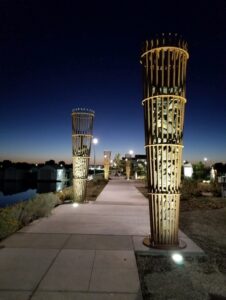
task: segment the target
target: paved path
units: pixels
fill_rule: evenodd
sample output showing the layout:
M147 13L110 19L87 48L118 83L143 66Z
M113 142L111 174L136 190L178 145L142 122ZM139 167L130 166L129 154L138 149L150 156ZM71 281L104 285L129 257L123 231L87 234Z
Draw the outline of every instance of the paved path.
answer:
M39 219L2 242L7 247L0 250L0 300L42 300L46 299L51 300L106 300L110 299L117 300L137 300L142 299L139 280L134 251L149 251L142 243L143 237L149 233L149 220L147 199L135 188L132 181L118 180L111 180L99 196L96 201L74 207L70 203L59 206L53 210L51 217ZM196 251L200 250L197 246L193 245ZM187 237L180 233L189 242Z

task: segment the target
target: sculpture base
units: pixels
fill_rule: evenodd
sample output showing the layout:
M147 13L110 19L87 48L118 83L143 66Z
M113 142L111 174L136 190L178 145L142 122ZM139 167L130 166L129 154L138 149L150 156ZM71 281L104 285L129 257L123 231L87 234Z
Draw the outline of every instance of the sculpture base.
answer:
M178 250L186 248L187 245L186 244L183 240L179 239L179 241L178 245L172 244L155 244L152 242L151 241L150 237L146 237L145 239L144 237L143 244L146 246L150 248L153 248L161 250Z

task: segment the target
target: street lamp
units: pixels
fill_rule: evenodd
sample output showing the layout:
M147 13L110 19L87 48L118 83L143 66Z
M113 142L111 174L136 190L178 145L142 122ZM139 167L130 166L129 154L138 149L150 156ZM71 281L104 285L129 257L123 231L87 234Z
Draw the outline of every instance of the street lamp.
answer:
M133 150L129 150L129 154L132 156L134 152Z
M128 158L125 159L126 163L126 177L128 181L130 179L131 171L131 159L134 152L133 150L129 150L129 154Z
M95 176L96 162L95 149L95 145L97 145L99 141L98 140L97 138L93 138L94 150L94 176Z

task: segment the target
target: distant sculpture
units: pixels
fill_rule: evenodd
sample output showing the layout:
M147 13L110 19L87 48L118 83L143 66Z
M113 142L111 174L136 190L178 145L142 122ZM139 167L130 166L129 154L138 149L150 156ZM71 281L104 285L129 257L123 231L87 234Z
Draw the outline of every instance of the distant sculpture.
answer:
M94 111L85 109L77 109L73 110L72 115L72 150L73 158L72 156L73 162L73 180L74 202L85 202L86 192L86 185L88 174L89 163L91 148L93 125L94 115Z
M109 178L110 162L111 156L111 151L104 151L104 176L105 180L108 180Z
M146 42L141 58L141 64L143 65L144 97L142 104L144 108L145 132L145 145L147 157L147 171L151 235L144 240L144 244L151 247L171 249L185 246L184 241L179 241L178 236L180 193L181 171L183 140L184 110L186 101L185 94L185 88L187 61L189 57L187 50L187 43L177 36L177 34L162 34L161 37Z
M212 165L210 172L210 179L213 183L216 179L216 171L213 167Z
M131 160L128 158L125 159L126 163L126 179L129 180L130 179L131 171Z

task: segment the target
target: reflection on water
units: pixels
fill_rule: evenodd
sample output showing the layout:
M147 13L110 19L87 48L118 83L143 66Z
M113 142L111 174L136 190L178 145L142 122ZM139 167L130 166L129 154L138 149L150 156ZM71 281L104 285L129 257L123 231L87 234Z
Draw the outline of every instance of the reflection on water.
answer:
M67 182L37 182L37 192L40 193L54 192L57 191L57 192L61 190L67 186Z
M0 194L6 195L10 195L26 191L29 189L37 189L37 193L45 193L59 191L66 187L70 185L70 181L64 182L50 182L46 181L40 182L34 182L14 181L0 181Z

